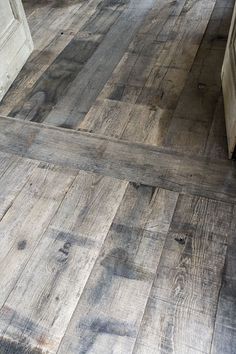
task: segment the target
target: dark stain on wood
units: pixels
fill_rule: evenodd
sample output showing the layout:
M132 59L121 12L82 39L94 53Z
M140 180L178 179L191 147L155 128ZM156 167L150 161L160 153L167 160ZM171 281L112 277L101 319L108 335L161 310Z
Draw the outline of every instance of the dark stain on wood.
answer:
M177 237L176 236L175 241L182 245L186 244L185 243L185 239L182 237Z
M38 348L33 348L28 344L24 341L20 342L13 341L2 337L0 339L0 354L43 354L42 350Z
M18 250L24 250L26 247L27 241L26 240L22 240L18 242L17 247Z
M42 7L49 4L51 5L51 8L59 8L68 7L74 5L78 3L83 2L83 0L38 0L37 2L33 2L29 0L23 0L24 7L26 7L28 3L29 5L27 6L38 8Z
M104 334L114 336L128 337L135 338L137 334L135 327L124 321L118 321L114 319L110 318L105 319L101 318L92 319L92 321L86 317L79 325L79 327L85 330L85 336L83 337L83 341L81 341L79 350L77 351L81 354L85 354L89 352L96 340L98 336ZM89 333L86 332L89 331Z
M105 0L101 2L98 6L98 8L112 7L117 6L122 6L127 4L131 1L129 0Z
M137 189L142 185L140 183L132 182L130 182L130 186L131 185L136 189Z
M61 240L66 242L64 243L69 243L72 245L74 244L82 247L89 248L93 248L96 244L97 243L93 240L87 237L80 235L67 232L59 231L58 235L56 236L57 240ZM57 231L56 229L55 231Z
M103 267L103 269L100 275L99 279L94 288L90 289L90 300L94 303L98 303L104 295L108 293L111 287L113 278L116 277L122 277L128 279L140 281L147 281L153 278L155 276L150 272L146 271L142 268L137 266L133 263L129 254L125 249L121 248L114 248L102 259L100 263ZM121 225L122 230L124 231L125 226ZM126 243L126 240L123 241Z
M227 36L219 34L218 35L212 36L210 41L212 42L217 41L222 41L226 43L227 39Z
M116 248L111 251L108 254L101 262L101 265L105 268L106 268L109 274L122 277L129 279L140 280L145 280L149 279L150 275L149 273L145 272L140 268L136 266L129 261L129 255L127 251L125 249L121 248Z
M114 100L121 101L124 93L125 87L125 85L116 85L112 91L108 98L112 100Z
M73 126L71 124L67 123L63 123L59 125L60 128L71 129L73 129Z
M92 41L82 40L74 38L59 55L56 59L36 83L33 89L24 101L19 103L11 112L9 116L21 118L21 117L25 117L29 120L37 122L43 122L43 121L53 108L61 97L65 94L69 85L75 78L96 49L99 43Z
M112 319L103 319L97 318L91 323L90 328L93 332L98 333L102 333L115 335L122 336L135 337L137 332L133 329L135 328L130 328L129 324L123 321L119 321Z

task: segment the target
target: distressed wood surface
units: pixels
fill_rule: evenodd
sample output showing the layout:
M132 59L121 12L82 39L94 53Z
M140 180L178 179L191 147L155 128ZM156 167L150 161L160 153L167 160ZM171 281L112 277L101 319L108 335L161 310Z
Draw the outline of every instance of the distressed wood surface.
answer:
M0 256L2 268L6 270L0 273L0 281L2 288L0 299L1 309L15 284L37 245L39 241L55 213L69 186L74 177L63 172L59 172L55 171L45 164L42 163L37 166L25 182L24 186L18 194L14 190L17 186L14 179L9 180L9 189L12 184L13 193L15 192L15 198L8 207L1 219L0 227L1 233L1 247ZM5 187L4 183L1 183L1 188ZM18 178L22 177L19 173ZM9 280L9 273L11 276Z
M236 181L235 162L226 160L227 150L220 79L220 73L234 0L147 0L102 0L36 1L25 0L26 12L36 48L0 106L0 266L0 354L83 354L88 353L115 354L235 354L236 245L235 241L236 199Z
M162 116L165 121L163 134L166 134L186 81L215 3L213 0L206 3L198 0L197 2L167 2L155 9L157 20L154 25L144 30L145 24L141 27L102 92L98 98L100 102L93 105L88 113L78 125L78 129L84 129L92 132L121 138L129 141L142 142L158 145L164 145L164 141L160 139L153 140L154 129L160 129L158 117ZM106 98L116 99L122 111L118 119L113 113L113 109L108 110ZM127 103L134 103L133 114L126 110ZM93 114L98 105L102 113L98 116ZM140 104L144 107L145 113L137 113ZM139 135L143 129L146 133L144 137ZM132 88L132 95L129 94L130 88ZM154 10L150 13L153 15Z
M0 197L0 219L2 219L12 204L17 195L28 182L33 171L38 164L39 163L34 161L18 158L14 157L16 156L9 157L9 155L0 154L1 164L0 186L1 190ZM5 164L6 160L8 163L5 168Z
M220 291L218 304L213 338L211 352L215 354L219 353L232 354L235 352L236 342L236 276L235 272L236 262L236 239L235 235L236 217L236 210L234 207L233 214L230 224L230 232L228 238L228 246L225 264L222 279L222 283Z
M219 293L221 285L221 278L224 267L226 249L230 230L229 226L233 215L233 206L229 204L215 201L204 198L180 195L177 204L157 270L157 274L149 298L139 333L133 353L210 353Z
M77 2L72 11L71 7L67 8L64 6L53 6L52 2L45 2L43 6L38 3L36 3L32 14L28 18L30 28L34 43L34 51L20 73L5 97L0 106L0 110L2 114L7 115L17 106L24 103L24 101L45 71L46 71L64 48L68 45L75 35L80 29L97 10L97 7L100 1L98 0L92 0L84 2Z
M131 353L140 324L161 254L165 239L179 193L156 189L148 186L137 186L131 183L127 189L95 265L73 316L66 334L60 346L58 353L69 353L73 354L90 352L97 353Z
M79 116L83 113L88 110L108 79L110 75L122 56L124 51L130 42L135 31L140 25L145 14L151 7L154 0L150 0L144 4L140 1L105 1L90 1L90 6L85 3L75 11L74 6L68 8L63 17L59 15L63 8L58 7L52 10L52 14L46 17L53 23L48 25L49 29L56 22L55 31L60 25L57 23L62 17L63 21L64 29L59 32L64 36L64 31L69 34L78 31L78 37L82 33L87 33L88 37L96 36L102 40L96 51L96 44L93 51L87 51L87 59L76 65L78 55L75 53L74 61L73 58L73 41L79 53L83 52L83 44L76 41L76 34L69 43L67 35L64 42L65 47L46 70L41 76L37 75L33 87L29 90L28 95L23 97L7 114L25 119L40 121L44 120L55 125L65 125L72 128L78 123ZM66 16L71 19L73 10L77 16L82 16L82 24L80 18L76 19L77 27L66 24ZM7 103L3 103L3 115L7 112ZM23 90L21 81L17 91ZM73 60L74 65L68 65ZM44 32L41 36L41 38L45 36ZM93 83L89 84L93 79ZM63 110L67 107L66 111Z
M0 282L4 287L0 297L5 299L0 310L0 332L6 339L24 338L25 342L33 348L40 348L51 353L55 353L72 315L79 298L96 259L127 186L127 183L107 177L102 177L80 171L71 185L71 175L66 179L62 172L57 178L48 177L46 183L44 176L38 176L45 191L41 192L36 182L32 181L41 200L33 204L28 191L23 191L16 201L1 224L1 229L11 226L3 241L1 251L3 259L1 264L6 266L11 274L11 283L9 283L8 273L2 272ZM24 209L13 222L19 207L23 200L26 207L27 216L31 223L24 219ZM32 236L32 227L38 220L37 229ZM14 274L18 274L17 284L12 285L16 279ZM16 227L20 220L24 220L24 224ZM16 262L14 255L17 251L19 255ZM66 195L60 203L64 193L67 185ZM30 192L36 198L35 191ZM42 173L48 173L43 168ZM13 243L19 247L14 248ZM32 189L31 183L28 188ZM52 200L50 204L50 193ZM70 183L68 187L68 178Z
M105 137L60 128L56 128L41 124L0 117L0 150L9 153L62 166L64 168L81 169L135 182L156 186L175 191L195 194L236 203L236 170L234 161L214 160L177 153L147 145L135 144Z

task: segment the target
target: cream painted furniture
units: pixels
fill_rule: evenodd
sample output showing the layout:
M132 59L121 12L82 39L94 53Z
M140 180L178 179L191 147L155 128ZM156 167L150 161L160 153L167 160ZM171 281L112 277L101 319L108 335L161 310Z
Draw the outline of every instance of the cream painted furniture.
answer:
M29 56L33 49L33 44L31 36L25 15L21 0L0 0L0 102L3 97L9 88Z

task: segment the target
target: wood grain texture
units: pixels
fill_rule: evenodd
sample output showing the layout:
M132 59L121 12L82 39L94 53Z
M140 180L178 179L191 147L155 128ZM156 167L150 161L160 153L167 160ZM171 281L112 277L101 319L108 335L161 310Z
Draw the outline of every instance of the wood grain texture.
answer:
M0 354L69 354L100 353L132 354L234 354L236 329L235 278L236 256L235 228L236 212L236 181L235 162L226 160L226 139L220 78L220 72L234 0L152 0L148 1L110 0L25 1L28 18L36 48L0 108L0 232L1 236L0 259L1 264L0 285ZM19 117L3 117L11 114Z
M96 98L111 74L114 68L119 61L137 29L140 25L143 18L146 13L151 7L154 0L150 0L144 3L131 0L127 2L127 6L109 29L103 40L95 52L76 78L71 84L67 92L62 99L58 102L45 120L46 123L59 126L61 125L74 128L79 122L84 113L87 113Z
M177 204L157 270L157 274L150 295L134 351L136 353L210 353L215 319L222 274L224 267L227 239L230 233L230 224L233 213L232 205L202 198L180 195Z
M34 43L34 51L20 73L0 105L1 114L7 115L14 110L15 106L23 105L25 101L41 76L50 66L60 53L66 47L76 34L97 10L97 7L100 2L99 0L92 0L84 2L76 2L74 7L56 6L52 2L36 3L32 13L28 18L30 28Z
M1 249L4 257L6 253L6 247L11 247L11 252L7 252L3 263L11 274L11 284L15 280L14 269L18 276L17 284L11 287L5 302L0 311L0 332L3 337L9 340L24 338L25 343L49 353L55 353L70 319L108 231L127 186L126 182L83 172L79 172L72 185L69 175L70 186L62 173L56 178L51 176L46 180L40 176L43 192L38 189L37 193L41 198L41 205L35 204L33 210L31 201L22 196L10 210L4 223L11 227L5 238L6 246ZM19 211L18 203L22 204L23 200L28 210L27 216L31 223L24 220L24 216L20 213L15 221L11 223L10 216L15 219L17 210ZM10 285L7 273L1 273L1 282L4 286L4 291L0 293L2 298L6 297L7 289L10 289ZM19 224L20 229L16 228L17 223L22 223L23 219L29 234ZM35 230L33 238L31 229L37 221L37 233ZM20 254L16 262L12 252ZM31 257L22 269L23 262L29 257L30 252ZM58 204L65 192L66 183L67 187L65 198ZM18 245L17 250L12 246L13 242ZM43 169L43 173L47 173L47 170ZM8 283L3 280L8 278ZM55 184L53 190L51 184ZM36 197L34 190L33 197ZM45 217L42 210L45 210Z
M178 193L162 190L140 185L130 184L125 194L100 253L69 326L66 334L60 346L59 353L69 353L74 354L90 352L107 354L112 352L123 353L131 353L142 317L158 263L178 196Z
M222 285L220 291L218 304L215 324L214 333L212 344L211 353L221 353L232 354L235 352L236 342L235 340L236 336L236 320L235 322L236 314L236 277L235 273L236 261L236 248L235 225L235 215L236 211L234 207L233 214L231 220L230 227L230 231L228 239L228 246L224 270L222 278Z
M73 38L60 54L56 58L35 84L29 95L24 100L19 102L9 114L11 116L15 116L22 119L26 119L39 122L43 121L50 112L67 91L69 85L83 68L88 60L93 54L102 40L102 35L106 34L113 23L114 23L121 13L119 4L113 7L109 6L109 2L102 2L97 5L97 10L91 11L91 18L83 24L80 20L80 26L81 32L73 36ZM82 16L87 8L82 7L82 11L79 7L79 12ZM64 31L61 31L60 35L64 36ZM101 31L101 23L104 23L103 28ZM48 17L52 20L52 16Z
M4 216L8 210L11 206L14 200L28 181L29 181L31 175L34 170L39 163L34 161L25 159L7 156L1 155L1 166L0 187L1 191L0 194L0 221ZM8 161L7 167L4 166L6 161Z
M42 122L49 113L61 98L66 91L69 85L81 70L92 54L96 49L99 43L100 37L94 39L90 36L87 38L81 38L75 36L66 47L58 56L37 82L22 106L22 102L10 112L10 116L33 121Z
M225 146L226 140L225 135L223 105L221 98L221 80L220 76L226 42L227 34L230 22L230 14L233 8L217 5L221 3L217 1L201 44L198 51L177 106L175 111L165 139L164 146L169 147L175 150L184 152L186 149L196 155L203 155L211 157L221 157L225 158Z
M135 182L164 188L179 192L190 193L222 200L236 202L235 165L233 161L215 160L188 155L140 144L135 144L82 132L73 131L65 129L51 127L40 124L2 117L0 121L0 150L6 152L50 163L77 170L81 169Z
M170 125L170 135L175 137L174 132L176 128L171 125L171 119L177 106L182 91L189 76L189 71L192 65L215 3L211 1L207 3L201 1L193 2L167 2L158 4L156 8L151 11L151 15L156 14L157 20L152 19L154 25L143 30L147 24L143 24L139 30L99 96L100 103L95 103L77 128L113 137L117 131L117 137L130 141L163 145L164 141L158 138L153 140L154 128L158 131L163 126L159 126L159 119L153 121L154 115L165 117L164 126L167 132ZM120 101L119 106L122 112L119 118L113 115L113 109L108 114L107 105L107 99ZM132 103L134 107L133 119L126 110L127 103ZM190 134L188 127L186 127L186 146L195 134ZM104 106L104 111L97 116L93 114L99 104L100 111ZM144 106L145 113L137 113L140 104ZM109 119L109 125L116 127L111 129L106 126ZM198 135L202 135L205 128L204 125ZM144 137L139 135L144 130ZM199 126L194 129L199 131ZM178 120L174 123L179 124ZM122 108L124 106L124 114Z

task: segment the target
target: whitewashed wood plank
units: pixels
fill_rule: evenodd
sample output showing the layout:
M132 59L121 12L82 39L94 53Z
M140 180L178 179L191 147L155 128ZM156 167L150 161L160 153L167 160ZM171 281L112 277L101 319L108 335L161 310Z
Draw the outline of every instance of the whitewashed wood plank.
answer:
M5 340L10 338L9 349L14 340L22 338L33 348L37 348L50 353L55 353L61 340L95 262L127 186L126 182L83 172L79 172L78 176L73 183L58 210L49 227L39 241L36 248L19 279L0 312L0 331ZM52 189L52 182L48 188ZM38 222L34 219L34 225Z
M139 326L162 250L165 239L177 199L178 193L162 190L140 185L130 184L120 206L98 259L94 267L58 352L75 354L88 352L93 353L131 353Z
M0 223L1 242L0 255L0 259L2 270L0 277L0 283L2 288L0 296L0 303L2 307L6 299L14 287L16 282L52 218L57 210L69 186L75 177L62 172L56 170L57 169L41 163L33 172L28 178L23 188L5 213Z
M157 270L157 274L150 295L133 353L187 353L191 352L202 353L210 353L219 293L221 286L221 279L225 261L227 238L230 232L230 221L233 214L233 205L208 199L184 195L179 197Z

